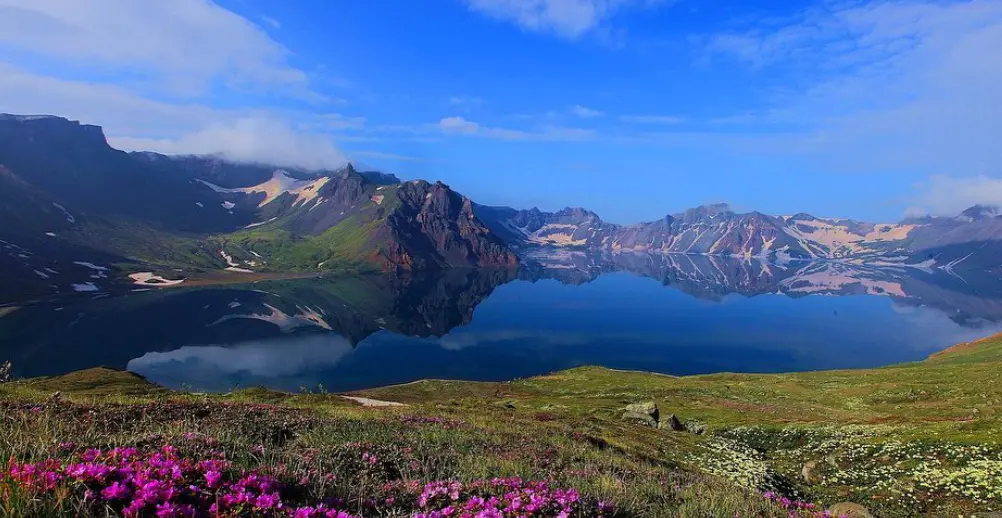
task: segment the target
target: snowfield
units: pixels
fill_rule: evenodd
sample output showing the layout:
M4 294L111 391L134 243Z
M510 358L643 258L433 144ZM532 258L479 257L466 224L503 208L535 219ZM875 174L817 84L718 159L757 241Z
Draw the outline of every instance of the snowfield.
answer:
M151 272L139 272L128 275L128 277L133 280L133 284L144 286L168 286L177 285L183 283L185 279L175 280L169 280L159 276L155 275Z
M314 180L300 180L290 177L285 170L276 170L270 180L254 186L239 188L224 188L203 180L198 181L218 193L242 193L246 194L265 193L265 198L257 206L262 207L287 193L295 197L294 205L307 202L317 197L321 188L330 181L330 177L324 177ZM233 206L227 207L223 204L225 208L229 209Z

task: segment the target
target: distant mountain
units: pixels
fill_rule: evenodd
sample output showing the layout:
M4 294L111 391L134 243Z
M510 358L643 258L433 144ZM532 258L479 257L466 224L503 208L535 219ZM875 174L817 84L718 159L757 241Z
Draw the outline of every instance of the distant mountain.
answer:
M992 220L1000 216L1000 211L998 206L975 205L963 211L957 219L961 222L968 223L979 221Z
M722 204L698 207L633 226L607 223L593 212L579 207L550 212L478 205L444 184L418 180L403 182L391 174L358 170L351 163L335 170L313 171L262 164L235 163L216 156L170 156L148 152L126 153L109 147L101 128L57 117L0 115L0 268L0 281L5 287L0 303L67 291L100 290L136 271L320 272L347 268L412 271L462 266L507 268L519 264L517 253L540 247L622 254L699 255L759 259L780 263L813 260L918 268L922 270L999 272L1002 268L1002 218L996 207L974 206L955 217L912 218L898 223L876 224L803 215L775 216L757 212L739 213Z
M488 226L517 248L538 247L581 248L618 253L692 254L767 259L777 261L826 259L869 264L875 263L926 268L958 269L999 269L1002 265L1002 219L995 208L980 206L972 207L956 218L926 218L898 223L874 224L844 219L823 219L803 213L791 216L773 216L755 212L739 214L722 204L699 207L652 222L625 226L603 222L595 213L581 209L566 209L552 213L535 209L517 210L506 207L477 206L477 212Z

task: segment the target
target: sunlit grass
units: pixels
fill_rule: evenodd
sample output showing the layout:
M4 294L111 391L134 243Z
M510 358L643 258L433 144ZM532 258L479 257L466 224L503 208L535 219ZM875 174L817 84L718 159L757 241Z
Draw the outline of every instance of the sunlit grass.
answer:
M347 511L366 516L408 515L416 510L413 489L438 480L474 485L500 476L546 481L550 488L575 488L589 503L610 502L621 516L787 516L783 503L762 498L767 491L821 507L843 501L861 502L878 516L953 515L1002 510L1002 434L1001 340L996 338L953 350L930 361L879 369L772 375L722 375L683 377L583 368L508 383L424 382L359 392L366 397L408 403L407 407L367 408L332 394L287 394L264 389L248 389L224 395L196 395L167 391L130 374L95 368L60 377L0 384L0 458L31 462L59 455L60 444L73 443L78 448L136 447L147 451L165 444L188 445L192 437L207 438L237 469L276 472L300 485L289 501L299 505L335 498L345 502ZM86 504L76 492L31 496L6 481L0 511L10 516L119 512ZM655 401L663 412L706 426L705 434L654 430L619 419L624 405L640 401Z

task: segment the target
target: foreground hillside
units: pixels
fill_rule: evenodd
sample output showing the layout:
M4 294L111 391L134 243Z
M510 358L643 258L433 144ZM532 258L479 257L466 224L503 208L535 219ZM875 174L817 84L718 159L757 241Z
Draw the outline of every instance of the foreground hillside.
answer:
M427 381L360 392L352 399L330 394L285 394L255 388L224 395L185 394L158 388L131 374L99 369L59 377L0 384L0 456L11 459L0 487L0 516L106 515L183 516L206 512L245 516L695 516L994 516L1002 507L1002 383L1002 336L952 348L926 361L880 369L773 375L715 375L682 378L588 367L509 383Z

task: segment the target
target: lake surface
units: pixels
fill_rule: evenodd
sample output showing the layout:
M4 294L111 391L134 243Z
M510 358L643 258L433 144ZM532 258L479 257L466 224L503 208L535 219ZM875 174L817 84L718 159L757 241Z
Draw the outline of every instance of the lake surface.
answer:
M662 372L681 375L720 372L773 372L872 367L920 359L955 343L1002 331L1002 284L996 279L966 279L946 272L864 267L837 263L793 263L784 265L696 256L600 255L546 252L532 255L520 270L455 270L417 277L378 276L262 282L249 285L167 289L121 295L89 294L42 302L0 313L0 360L11 359L19 376L53 375L101 365L130 370L169 387L213 391L258 385L288 390L348 390L431 378L500 381L584 365Z

